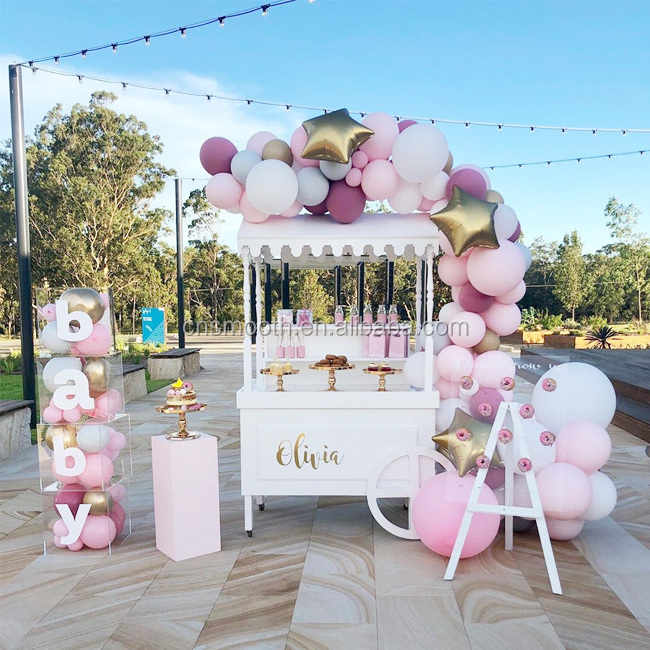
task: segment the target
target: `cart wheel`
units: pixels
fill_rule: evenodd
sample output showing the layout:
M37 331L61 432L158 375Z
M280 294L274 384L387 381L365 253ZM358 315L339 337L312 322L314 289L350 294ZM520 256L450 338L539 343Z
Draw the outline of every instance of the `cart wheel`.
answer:
M395 450L378 461L372 468L369 475L367 485L367 498L370 510L377 523L393 535L406 539L419 539L412 523L412 508L409 508L408 528L402 528L389 521L382 512L379 506L378 499L392 498L409 499L414 498L420 487L425 481L436 473L436 463L448 471L456 470L451 462L434 449L422 446L414 446Z
M247 530L246 532L249 538L251 538L253 533L253 531L251 530Z
M258 508L260 511L264 511L265 509L265 504L263 503L259 504L258 503Z

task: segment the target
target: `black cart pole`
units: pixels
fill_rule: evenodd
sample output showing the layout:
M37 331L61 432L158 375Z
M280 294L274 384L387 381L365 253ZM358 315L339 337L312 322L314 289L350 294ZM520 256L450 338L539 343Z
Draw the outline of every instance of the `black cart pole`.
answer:
M267 323L270 323L272 318L272 284L271 267L270 263L265 263L264 280L264 301L265 319Z
M251 337L252 343L256 343L257 337L257 272L256 265L250 265L250 279L251 313L251 321L255 326Z
M387 260L386 277L386 293L385 291L386 307L388 308L393 304L394 298L394 261Z
M13 169L15 204L15 212L20 314L23 399L31 401L31 428L36 428L36 393L34 351L34 326L32 306L32 289L27 177L25 138L23 108L22 71L20 65L9 65L10 105L12 136Z
M357 304L359 312L359 322L362 322L364 306L365 288L365 267L364 262L357 262Z
M289 282L289 262L281 262L281 293L282 309L290 309L290 297L289 292L290 287Z
M185 348L185 338L184 321L185 317L184 300L183 254L183 235L182 212L182 180L176 177L175 182L176 210L176 242L177 274L178 326L178 348Z
M335 283L334 287L335 291L335 306L341 305L341 266L339 265L335 267Z

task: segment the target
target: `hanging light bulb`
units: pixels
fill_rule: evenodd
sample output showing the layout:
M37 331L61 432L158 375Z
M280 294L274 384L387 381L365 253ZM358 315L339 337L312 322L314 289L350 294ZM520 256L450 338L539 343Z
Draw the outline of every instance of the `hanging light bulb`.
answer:
M118 47L117 43L112 43L112 45L111 45L113 53L115 54L117 53L117 49Z
M145 43L146 46L150 46L151 42L151 37L148 35L144 37Z
M179 30L182 38L186 38L187 34L187 28L185 27L180 27Z
M262 12L262 16L266 16L268 14L268 10L270 6L271 5L266 4L261 6Z
M223 16L218 18L219 25L221 28L225 27L225 17Z
M85 49L81 51L81 54L82 58L86 58L87 52L87 50Z
M79 84L82 84L83 78L83 76L81 75L77 75Z
M128 90L127 89L128 83L124 82L122 82L122 86L124 91Z

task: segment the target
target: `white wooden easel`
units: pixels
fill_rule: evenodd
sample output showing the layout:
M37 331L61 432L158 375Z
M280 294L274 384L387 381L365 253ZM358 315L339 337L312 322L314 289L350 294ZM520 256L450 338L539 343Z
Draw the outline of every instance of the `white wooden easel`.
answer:
M513 505L514 449L516 441L522 457L528 458L529 454L519 410L522 404L501 402L485 450L485 455L491 459L496 448L499 432L504 426L507 414L511 414L513 438L505 446L505 505L479 504L479 497L487 475L488 467L479 469L444 577L445 581L453 579L474 513L491 513L505 515L505 550L513 550L513 516L534 518L536 521L551 586L553 593L561 595L562 591L551 543L538 491L533 469L524 473L531 499L532 507L518 507Z

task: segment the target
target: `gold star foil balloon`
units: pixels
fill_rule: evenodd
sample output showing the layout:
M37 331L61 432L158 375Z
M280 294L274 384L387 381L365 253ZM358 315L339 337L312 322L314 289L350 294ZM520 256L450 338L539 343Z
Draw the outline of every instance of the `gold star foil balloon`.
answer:
M492 425L478 421L457 407L455 411L453 420L449 428L445 431L432 437L433 441L438 445L439 451L453 463L461 477L466 474L477 466L477 462L484 454ZM501 466L496 450L491 465L495 467Z
M450 200L446 208L429 217L448 238L455 256L459 256L468 249L474 247L493 248L499 248L499 244L494 227L494 213L498 206L497 203L481 200L466 192L458 186L454 186Z
M301 154L303 158L347 164L352 153L373 135L374 131L357 122L351 118L347 109L341 109L313 118L301 123L309 138Z

